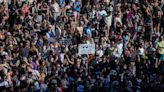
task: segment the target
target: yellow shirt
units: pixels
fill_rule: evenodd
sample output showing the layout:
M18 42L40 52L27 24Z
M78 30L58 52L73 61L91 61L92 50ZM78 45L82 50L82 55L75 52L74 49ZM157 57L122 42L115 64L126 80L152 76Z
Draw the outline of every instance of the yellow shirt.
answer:
M164 41L160 41L162 42L158 42L157 47L158 51L160 54L164 54Z

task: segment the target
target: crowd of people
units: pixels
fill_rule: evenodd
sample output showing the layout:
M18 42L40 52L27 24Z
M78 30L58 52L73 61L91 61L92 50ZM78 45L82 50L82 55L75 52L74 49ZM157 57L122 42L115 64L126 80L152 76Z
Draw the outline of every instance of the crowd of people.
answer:
M0 0L0 92L164 92L164 0ZM95 54L79 54L78 48L79 44L95 44Z

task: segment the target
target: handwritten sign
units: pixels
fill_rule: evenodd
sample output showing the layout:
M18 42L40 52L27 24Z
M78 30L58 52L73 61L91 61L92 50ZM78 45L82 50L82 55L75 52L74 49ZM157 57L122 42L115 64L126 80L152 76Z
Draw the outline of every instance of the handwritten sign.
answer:
M59 41L61 43L59 44L66 45L70 45L72 42L70 38L65 38Z
M95 54L95 44L79 44L78 51L79 54Z

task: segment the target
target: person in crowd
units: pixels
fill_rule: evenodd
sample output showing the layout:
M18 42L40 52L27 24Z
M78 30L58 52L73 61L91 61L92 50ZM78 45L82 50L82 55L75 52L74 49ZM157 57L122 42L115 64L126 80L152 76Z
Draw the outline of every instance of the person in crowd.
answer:
M164 0L0 0L0 92L164 92ZM79 54L79 45L82 44L89 45L91 44L95 46L94 54Z

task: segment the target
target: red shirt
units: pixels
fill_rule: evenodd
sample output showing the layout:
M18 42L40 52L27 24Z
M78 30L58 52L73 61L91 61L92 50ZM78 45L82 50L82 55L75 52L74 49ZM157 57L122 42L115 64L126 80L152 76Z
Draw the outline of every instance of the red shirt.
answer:
M22 13L22 14L25 18L26 13L30 12L29 11L29 6L27 4L24 8L23 6Z

